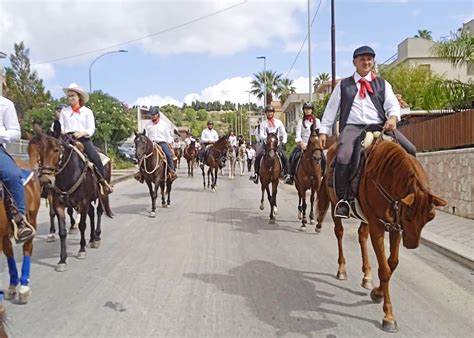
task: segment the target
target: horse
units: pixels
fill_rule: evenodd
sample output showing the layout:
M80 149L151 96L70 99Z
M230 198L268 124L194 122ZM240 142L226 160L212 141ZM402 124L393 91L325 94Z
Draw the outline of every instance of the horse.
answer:
M298 217L302 222L300 229L302 231L306 231L306 226L307 222L306 215L306 210L307 206L306 199L306 191L310 189L310 200L311 208L309 214L310 223L314 225L314 205L315 195L319 188L322 174L321 170L322 150L319 146L318 134L317 133L313 123L311 126L311 132L306 149L301 154L297 167L295 175L295 186L299 196L298 209ZM316 228L316 232L320 232L320 228Z
M229 167L229 179L234 179L235 177L235 170L237 158L236 154L236 150L234 146L233 146L229 143L227 147L227 151L226 155Z
M174 148L173 149L173 153L176 159L172 162L174 162L174 167L177 169L181 168L180 167L180 162L182 155L183 151L182 151L181 147L176 147Z
M262 194L259 208L264 211L264 193L267 192L268 199L270 206L269 224L275 224L275 216L277 213L277 204L276 202L277 190L282 169L282 165L278 155L278 131L275 133L271 133L267 131L267 135L265 153L262 157L259 170L259 174L261 185L261 190ZM272 188L271 194L269 186L271 182Z
M7 259L10 278L9 286L4 295L5 299L14 299L18 296L18 302L21 304L26 304L31 296L31 288L29 287L30 277L30 267L33 248L33 237L22 244L23 255L23 259L21 272L21 276L19 277L13 250L12 243L10 240L13 234L11 223L7 214L3 197L0 206L0 247ZM37 227L37 217L40 206L40 194L41 190L36 173L29 182L24 186L25 194L26 217L31 225L36 229ZM23 161L16 159L15 162L21 168L32 170L33 168ZM0 313L5 311L1 301L0 302ZM7 193L5 190L3 194Z
M401 239L406 249L414 249L419 247L421 232L425 224L433 219L435 215L435 207L448 204L445 200L433 194L430 188L426 173L416 158L408 154L399 144L379 138L365 149L365 162L361 169L359 186L357 192L361 210L367 219L360 224L358 231L362 255L362 270L364 274L361 287L372 290L370 296L373 301L377 303L384 302L383 307L385 315L382 322L382 329L387 332L398 332L398 326L393 314L389 290L390 279L399 263L399 250ZM343 229L341 219L334 217L334 210L337 198L333 187L329 186L330 177L334 174L332 165L336 155L336 145L329 147L326 171L327 173L323 179L318 195L317 209L318 213L317 221L319 229L331 202L335 232L338 243L338 271L336 277L341 280L347 279L342 243ZM367 241L369 234L378 262L378 274L381 285L372 289L372 275L367 250ZM384 243L385 232L389 232L389 244L390 256L386 259Z
M237 161L239 165L240 176L243 176L244 174L247 160L246 153L246 147L245 143L243 143L238 147L237 152Z
M77 148L69 143L74 141L67 136L61 136L57 138L43 134L40 130L36 130L39 141L39 163L38 170L41 187L49 189L52 193L52 205L59 221L60 253L60 259L54 270L58 272L63 272L67 270L67 260L65 212L66 207L73 207L80 215L79 228L81 237L80 242L80 247L77 258L82 259L86 258L86 242L85 238L86 220L87 214L91 221L90 239L88 247L93 248L99 248L101 241L101 220L104 210L107 217L112 218L113 214L110 208L108 195L102 194L99 188L97 174L81 151L82 145L76 141ZM104 178L109 182L111 177L111 163L107 164ZM95 223L95 212L97 212L97 223ZM98 200L97 207L92 206Z
M161 191L161 197L162 207L167 207L171 205L170 197L172 182L167 177L166 157L163 151L159 145L152 142L146 135L145 129L142 134L135 132L135 136L134 140L136 152L136 157L139 161L138 166L141 173L148 187L152 205L149 217L153 218L156 217L156 202L159 187ZM167 199L165 201L165 184L166 188Z
M207 188L211 188L215 193L217 184L217 174L223 157L227 148L227 141L228 137L229 136L225 135L219 139L212 145L206 150L207 156L205 157L203 165L201 167L203 179L203 185L206 190L206 186L205 173L204 167L206 164L209 168L207 172ZM212 178L212 183L210 182Z
M184 155L183 155L187 162L188 170L188 177L193 177L193 170L196 162L197 152L195 145L196 145L196 143L193 139L189 145L187 145L184 151Z

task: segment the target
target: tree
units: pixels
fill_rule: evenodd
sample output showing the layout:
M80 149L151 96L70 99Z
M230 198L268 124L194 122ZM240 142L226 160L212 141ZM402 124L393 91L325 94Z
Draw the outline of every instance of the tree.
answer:
M280 84L281 88L279 95L279 98L282 104L286 101L289 96L290 95L296 93L296 87L293 86L293 80L287 78L283 78L285 79L282 79Z
M327 81L331 79L331 76L328 74L330 73L322 72L324 73L319 73L317 77L314 80L313 85L315 91L324 81Z
M445 60L452 64L455 67L459 67L466 64L469 67L474 67L474 36L467 31L460 30L456 33L451 33L451 39L444 41L440 41L435 43L431 50L432 54Z
M23 41L18 44L14 43L14 53L10 55L10 61L11 67L6 67L6 83L7 87L6 96L14 102L20 120L22 120L25 112L30 109L44 107L48 102L52 101L52 97L49 91L46 91L42 81L39 77L36 71L32 71L29 56L29 50L25 46Z
M209 113L204 109L199 109L197 112L197 119L200 121L207 121L208 119Z
M258 99L263 99L264 94L265 90L265 81L266 83L266 103L270 105L273 100L273 94L278 95L281 90L281 82L282 74L278 74L273 71L266 71L266 73L262 71L258 73L253 74L255 79L251 81L251 94L255 95Z
M418 35L417 33L414 37L427 39L428 40L433 40L432 36L432 32L428 30L424 29L422 30L418 30Z

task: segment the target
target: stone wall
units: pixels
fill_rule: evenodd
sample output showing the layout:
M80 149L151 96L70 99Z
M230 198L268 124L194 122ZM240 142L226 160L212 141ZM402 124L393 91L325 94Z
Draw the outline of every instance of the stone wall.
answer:
M474 181L473 177L474 171L474 147L465 149L442 151L426 153L418 153L416 156L427 172L432 190L435 193L448 201L448 205L441 209L447 212L455 214L467 218L474 219Z

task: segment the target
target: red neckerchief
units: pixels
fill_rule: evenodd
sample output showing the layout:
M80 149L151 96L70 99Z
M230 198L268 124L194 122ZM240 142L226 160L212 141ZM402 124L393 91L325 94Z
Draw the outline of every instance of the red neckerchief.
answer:
M306 126L305 121L309 121L311 126L312 123L314 123L314 116L312 114L306 115L306 113L303 117L303 124L306 129Z
M374 93L370 82L364 78L360 78L358 82L360 83L359 96L363 99L366 97L367 93L368 92L372 94ZM374 72L371 72L371 78L372 82L376 77Z
M273 117L271 118L267 118L267 120L269 124L272 128L275 128L275 121Z
M72 112L71 117L74 114L78 114L78 115L80 114L80 110L81 106L79 105L77 105L73 107L71 105Z

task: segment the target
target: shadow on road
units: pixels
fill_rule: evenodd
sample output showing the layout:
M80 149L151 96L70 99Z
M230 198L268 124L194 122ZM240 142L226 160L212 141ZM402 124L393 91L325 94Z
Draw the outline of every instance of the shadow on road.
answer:
M350 318L367 322L379 328L379 323L375 320L346 313L344 309L372 304L370 300L361 300L354 303L348 303L337 301L338 295L319 290L323 284L330 285L344 292L354 293L354 291L313 275L309 276L304 272L288 269L266 261L254 260L229 270L228 274L202 274L188 273L183 275L187 278L197 280L213 285L221 291L233 295L244 297L246 304L257 318L263 322L276 328L275 335L279 336L294 333L310 337L316 332L337 327L337 322L325 318L327 313L345 318ZM324 305L329 305L332 309L325 308ZM332 310L337 306L339 310ZM325 277L328 274L320 274Z

